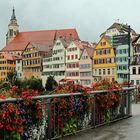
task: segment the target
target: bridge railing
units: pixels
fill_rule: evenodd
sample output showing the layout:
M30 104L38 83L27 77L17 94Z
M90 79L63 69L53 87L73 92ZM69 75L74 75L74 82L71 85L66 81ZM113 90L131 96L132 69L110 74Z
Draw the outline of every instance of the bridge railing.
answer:
M118 94L120 100L119 104L114 104L117 102L110 102L110 103L112 107L110 107L106 108L105 104L110 104L108 103L100 103L102 102L101 98L105 96L107 96L112 93L111 92L107 90L103 90L93 91L91 93L92 102L89 102L91 106L87 107L87 105L80 101L84 99L85 98L80 98L83 97L83 93L63 94L44 95L38 96L33 97L33 100L38 101L41 103L42 113L43 111L43 116L40 125L34 124L29 128L28 129L30 130L24 130L23 129L24 133L20 134L21 139L40 140L47 139L47 140L59 138L68 135L87 129L94 128L103 125L126 118L130 117L132 116L131 101L131 95L134 91L135 89L136 88L132 87L127 88L127 87L120 90L113 90L114 94ZM23 99L21 98L18 99L14 98L10 98L6 99L0 99L0 107L4 104L12 103L20 106ZM0 140L7 140L7 137L5 131L1 131L1 129L0 128L0 133L3 135L0 135ZM69 104L70 101L72 101L73 105ZM118 93L123 92L120 94ZM36 110L33 111L36 112ZM109 93L108 95L106 94Z

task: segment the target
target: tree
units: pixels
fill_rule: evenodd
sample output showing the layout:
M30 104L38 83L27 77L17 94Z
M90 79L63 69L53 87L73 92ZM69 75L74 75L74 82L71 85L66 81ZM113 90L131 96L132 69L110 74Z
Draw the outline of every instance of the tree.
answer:
M24 79L22 82L22 88L26 89L30 89L28 88L38 90L40 91L43 91L44 89L42 85L42 80L38 78L33 77L30 79Z
M55 90L53 89L58 85L55 79L54 80L54 76L49 76L46 81L46 85L45 86L46 90L53 91L51 90Z
M8 82L10 86L13 86L16 82L17 78L17 74L15 70L14 72L9 72L7 73L7 77L6 81Z

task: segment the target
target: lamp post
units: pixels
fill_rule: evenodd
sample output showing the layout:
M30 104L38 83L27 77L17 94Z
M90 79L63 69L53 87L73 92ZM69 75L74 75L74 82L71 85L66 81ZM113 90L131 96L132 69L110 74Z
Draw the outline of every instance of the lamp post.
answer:
M128 27L128 87L130 87L130 54L131 40L131 33L130 35L131 31L130 24Z

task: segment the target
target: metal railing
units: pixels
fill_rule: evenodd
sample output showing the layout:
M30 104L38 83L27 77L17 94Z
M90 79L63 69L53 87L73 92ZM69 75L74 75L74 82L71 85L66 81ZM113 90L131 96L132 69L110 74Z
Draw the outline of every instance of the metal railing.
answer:
M121 98L120 96L122 102L115 108L116 109L112 108L105 110L100 110L97 105L97 95L100 94L104 94L104 95L109 92L108 90L104 90L92 91L91 93L93 102L91 104L90 112L89 110L88 112L85 110L84 103L81 110L76 110L78 105L73 108L74 109L69 110L69 107L65 108L67 112L71 113L72 112L76 113L77 114L73 117L74 116L68 117L64 117L66 115L61 113L64 113L61 108L57 103L61 102L63 101L59 99L66 99L66 102L68 98L72 100L74 99L77 103L79 102L83 93L64 94L44 95L33 97L33 100L38 100L42 103L43 117L42 122L40 126L32 126L28 132L29 133L30 131L29 138L27 139L34 140L49 140L59 138L68 135L87 129L94 128L98 126L104 125L112 122L132 116L131 105L131 96L135 89L134 87L128 87L130 88L125 87L127 88L123 88L123 94L120 94ZM14 98L10 98L8 99L0 99L0 107L2 104L9 103L20 104L20 102L24 99L20 98L18 99ZM6 140L6 136L4 134L4 138L0 138L0 140ZM67 122L61 126L61 122L59 121L62 121ZM57 102L54 102L54 98L57 99ZM118 92L119 91L118 90L114 90L114 92ZM61 115L63 115L63 118L60 119ZM122 92L122 88L121 90L119 92L121 92Z

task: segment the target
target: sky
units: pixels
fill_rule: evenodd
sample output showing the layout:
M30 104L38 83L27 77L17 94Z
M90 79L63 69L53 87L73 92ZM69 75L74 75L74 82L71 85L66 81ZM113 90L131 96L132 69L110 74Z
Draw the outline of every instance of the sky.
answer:
M5 36L8 30L8 25L10 21L11 16L13 7L14 5L17 20L20 27L19 30L20 32L24 31L43 30L55 29L72 28L76 28L78 33L81 40L92 42L98 42L100 38L100 34L103 32L115 22L119 21L121 23L128 24L138 33L140 33L140 25L139 10L140 0L0 0L0 49L5 46Z

